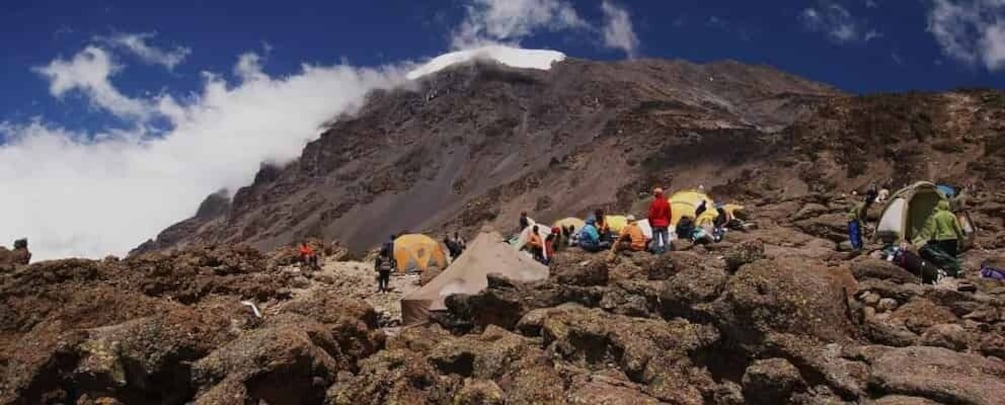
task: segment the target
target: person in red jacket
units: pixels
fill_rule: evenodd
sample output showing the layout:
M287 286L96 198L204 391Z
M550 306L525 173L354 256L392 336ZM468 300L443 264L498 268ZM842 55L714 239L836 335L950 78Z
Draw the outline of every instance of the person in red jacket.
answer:
M649 208L648 218L653 231L653 239L651 247L654 254L661 254L672 248L669 239L669 228L672 216L670 202L664 197L662 188L655 188L653 192L654 198Z

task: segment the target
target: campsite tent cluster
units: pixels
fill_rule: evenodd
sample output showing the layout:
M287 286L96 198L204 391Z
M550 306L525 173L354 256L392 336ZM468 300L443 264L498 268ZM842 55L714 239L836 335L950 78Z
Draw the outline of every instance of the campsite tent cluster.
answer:
M514 239L507 241L497 232L484 230L480 233L459 258L448 266L443 249L438 242L427 236L414 234L400 236L395 240L394 253L399 272L421 272L434 267L446 270L423 287L403 298L401 302L403 321L406 325L424 322L432 311L445 310L444 300L451 294L475 294L487 287L487 274L496 273L517 281L531 281L547 279L549 272L548 267L519 251L529 240L533 227L529 226ZM689 217L698 225L711 224L719 215L714 202L707 194L694 190L686 190L673 194L669 199L672 205L674 225L683 217ZM552 227L538 226L539 235L545 240L553 228L571 228L578 233L586 223L580 218L570 217L553 222ZM629 223L626 215L606 215L605 219L612 232L619 232ZM642 219L637 222L647 238L652 238L653 234L647 219ZM730 216L743 207L738 205L728 205L724 207ZM707 210L696 218L696 211L704 200Z

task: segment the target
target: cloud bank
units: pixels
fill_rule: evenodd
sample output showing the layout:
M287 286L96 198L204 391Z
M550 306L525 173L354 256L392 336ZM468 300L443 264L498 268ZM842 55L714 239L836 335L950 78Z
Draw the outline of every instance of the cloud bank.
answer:
M1005 1L999 0L933 0L928 15L928 30L934 37L944 55L959 62L973 66L981 65L988 70L993 71L1001 70L1005 65Z
M242 82L230 83L215 74L206 74L203 89L182 104L169 97L137 101L123 96L108 80L117 69L103 49L90 45L69 61L57 60L38 71L50 80L50 91L58 96L75 89L84 93L93 103L121 115L135 117L135 129L83 134L38 120L24 124L4 123L0 127L8 142L0 148L0 180L6 191L0 202L0 241L28 235L36 259L76 256L99 257L106 254L122 254L174 222L192 215L203 197L223 187L235 189L249 183L262 161L288 161L298 156L306 142L316 138L323 123L342 112L350 112L360 104L368 90L393 86L404 80L404 69L391 67L368 69L346 66L304 66L299 73L286 77L271 77L263 73L256 54L242 54L235 66ZM145 129L140 118L148 113L169 119L172 131L155 135Z

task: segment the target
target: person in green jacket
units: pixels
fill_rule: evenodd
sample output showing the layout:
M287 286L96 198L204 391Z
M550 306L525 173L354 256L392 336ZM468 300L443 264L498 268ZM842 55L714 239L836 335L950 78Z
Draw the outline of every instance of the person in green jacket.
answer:
M926 241L934 247L954 257L958 256L960 244L965 238L964 232L956 217L950 210L950 204L947 200L942 200L937 203L934 214L927 220L921 234L922 242Z

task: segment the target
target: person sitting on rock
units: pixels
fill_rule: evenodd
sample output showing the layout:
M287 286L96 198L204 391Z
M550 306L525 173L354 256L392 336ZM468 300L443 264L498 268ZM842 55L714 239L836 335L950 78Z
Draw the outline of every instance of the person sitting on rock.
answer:
M519 220L519 231L517 232L521 232L529 226L530 226L530 222L527 211L523 211L525 212L521 212Z
M594 217L596 221L596 229L598 233L600 240L610 242L611 238L611 231L609 225L606 220L606 216L603 209L597 209L594 213Z
M587 219L586 224L579 233L578 245L584 250L588 252L599 252L605 250L610 247L610 241L602 241L598 231L596 219L592 217Z
M302 264L312 269L318 269L318 259L316 253L312 247L307 243L305 242L300 244L299 251L300 259Z
M617 252L626 251L640 252L646 250L647 240L634 215L627 215L627 223L620 233L611 250L611 259Z
M527 241L527 245L528 249L536 260L542 263L546 263L547 260L544 242L539 234L539 225L533 225Z

